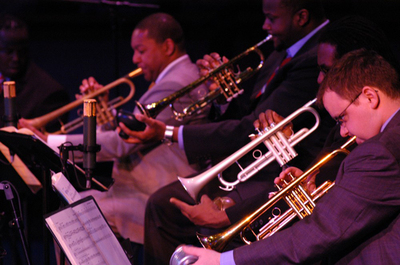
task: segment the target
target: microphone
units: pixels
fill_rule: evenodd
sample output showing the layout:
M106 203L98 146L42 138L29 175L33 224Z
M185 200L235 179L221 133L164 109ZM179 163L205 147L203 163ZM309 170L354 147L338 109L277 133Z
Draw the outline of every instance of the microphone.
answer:
M3 83L4 105L4 114L3 119L5 127L6 126L12 126L16 128L17 128L18 118L15 101L16 99L16 93L15 82L13 81L5 81Z
M83 110L84 114L83 121L84 121L83 126L83 154L84 152L83 161L83 168L85 169L86 183L86 188L89 189L91 188L91 181L96 162L96 152L100 151L100 146L96 144L96 99L88 99L84 101L84 106Z
M18 120L18 115L16 109L16 92L15 81L4 81L3 84L4 106L4 114L3 118L4 126L12 126L16 128L17 128ZM10 157L10 162L13 163L14 159L14 152L10 150L9 149Z

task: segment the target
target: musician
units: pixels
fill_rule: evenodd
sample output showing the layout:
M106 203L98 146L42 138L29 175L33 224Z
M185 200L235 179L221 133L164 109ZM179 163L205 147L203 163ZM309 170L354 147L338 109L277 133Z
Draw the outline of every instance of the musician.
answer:
M97 155L97 161L114 159L113 176L115 182L108 192L91 191L83 192L82 196L90 194L94 196L106 218L116 234L138 244L143 244L144 210L148 197L159 188L175 180L178 175L194 174L199 169L195 164L189 165L183 151L179 149L178 144L159 143L148 145L126 144L115 130L97 133L97 144L101 144L101 150ZM131 45L134 52L133 63L143 69L145 79L155 83L138 101L143 104L149 104L165 98L199 78L199 70L186 53L183 30L177 20L165 13L155 13L145 18L137 24L132 34ZM205 108L202 113L195 114L180 121L174 119L170 108L166 108L157 117L161 122L172 125L205 123L209 108ZM174 105L178 111L199 99L199 97L208 93L206 86L199 86L195 90L179 99ZM77 144L82 143L83 135L66 135L62 136L50 135L47 140L50 146L58 146L67 141ZM81 90L85 90L90 86L100 86L92 77L82 82ZM135 109L136 114L139 109Z
M28 118L33 118L41 116L61 107L69 102L69 95L61 84L60 84L30 58L29 49L29 36L28 27L26 23L18 17L8 14L0 14L0 21L0 127L4 127L3 117L4 113L3 81L15 81L16 91L15 105L17 111L21 117ZM0 152L0 181L6 180L11 182L17 189L26 210L23 217L28 220L26 230L29 231L27 239L42 238L41 229L37 229L38 225L43 222L43 217L37 213L42 213L42 193L33 194L32 192L4 156ZM8 202L2 194L0 197L1 212L5 211L5 215L0 220L0 236L4 236L4 241L8 241L8 246L12 249L8 251L10 255L17 262L19 258L16 243L19 237L17 231L9 228L8 222L13 219L13 210ZM58 129L60 125L59 121L50 122L45 129L49 131L54 131ZM33 173L42 174L40 168L29 168ZM50 208L54 210L59 205L56 203L51 203ZM68 119L68 115L59 118L65 123ZM53 198L57 199L55 194Z
M20 19L11 15L5 14L0 17L0 85L5 81L16 81L16 103L17 109L22 118L33 118L41 116L61 107L69 102L69 96L62 86L31 60L30 61L28 44L29 38L27 25ZM49 123L46 129L50 131L55 131L59 126L59 121ZM2 118L4 114L4 103L2 98L0 101L0 114ZM61 118L65 123L67 120L67 115ZM0 127L4 126L1 118Z
M376 51L392 63L394 67L398 66L389 42L382 29L368 19L358 16L346 16L328 24L321 35L318 47L318 65L321 70L318 79L318 83L322 82L326 74L335 62L346 53L356 49L363 48ZM192 206L174 199L170 201L179 207L184 215L188 217L192 222L197 223L203 220L203 225L210 225L204 222L210 214L214 217L213 224L217 224L222 228L224 219L217 216L224 216L219 210L209 206ZM240 203L235 205L235 207L241 209L240 214L233 217L229 216L231 223L236 222L245 216L253 212L265 202L269 199L269 194L270 190L266 190ZM322 167L313 185L319 186L327 180L334 180L338 169L345 156L339 154ZM327 154L338 148L349 139L340 137L340 126L335 126L327 138L322 151L311 165L314 164ZM259 129L262 129L269 126L272 122L277 123L283 119L273 111L267 110L266 112L259 115L259 119L255 121L254 126ZM278 206L283 212L288 207L285 203L280 203ZM290 136L291 132L285 128L286 134ZM261 223L261 219L253 224ZM267 212L267 217L271 216Z
M264 10L266 14L264 29L273 35L273 44L276 49L267 59L253 90L253 105L243 107L251 110L240 119L229 119L203 125L176 127L173 134L174 142L178 137L178 130L183 131L183 141L178 141L183 146L189 162L197 161L201 159L221 159L231 154L249 142L247 135L253 133L253 122L257 119L258 114L270 108L283 116L288 115L315 97L318 85L317 80L318 73L316 56L317 42L320 31L328 22L325 18L321 3L317 1L299 1L295 0L286 5L287 1L269 1L264 1ZM161 189L151 196L146 208L145 241L145 263L150 264L166 264L176 247L183 242L190 244L199 244L195 236L196 226L185 217L169 201L171 197L175 197L190 204L196 204L187 194L179 183L175 182L171 185ZM273 178L279 174L281 168L276 164L271 164L265 172L240 185L232 192L213 191L209 193L212 197L227 195L234 199L237 203L261 191L273 189L272 181L264 181L268 177ZM333 123L324 118L323 126L311 137L305 139L296 149L299 153L298 160L292 162L297 165L308 165L320 149L328 131ZM121 126L130 136L146 137L147 133L156 132L156 136L153 140L158 141L162 139L165 131L165 125L137 114L137 118L147 122L147 127L143 133L130 132ZM300 117L294 124L295 130L311 124L309 117ZM226 213L231 217L236 215L234 206L227 209ZM284 66L279 67L287 55L288 51L292 57ZM217 188L218 184L209 184L210 189ZM132 143L138 140L131 138ZM268 78L272 80L266 85ZM276 70L274 77L270 78Z
M372 51L357 50L342 57L327 74L318 94L318 100L341 126L341 136L356 136L359 146L353 150L343 162L338 172L335 185L319 202L312 215L267 239L236 249L232 252L221 254L202 249L184 248L186 253L201 256L197 264L263 264L267 263L278 264L302 264L320 261L329 264L396 264L400 258L399 254L398 239L400 233L399 218L400 193L396 187L400 184L400 144L399 140L400 115L398 111L400 107L400 89L399 77L395 69L379 55ZM296 168L291 168L282 172L276 182L286 177L287 172L298 173ZM225 262L226 256L233 254L234 262Z
M321 71L318 78L318 82L322 82L325 72L329 70L333 63L335 61L348 51L363 47L376 50L386 58L393 60L394 57L387 39L382 30L370 21L360 17L353 16L343 18L328 25L322 34L319 40L320 44L318 48L318 65L325 71ZM177 205L186 217L195 224L205 226L222 227L234 223L247 214L253 211L268 199L268 192L277 189L273 188L262 191L258 194L254 193L252 197L222 212L215 208L210 200L203 199L200 205L196 206L192 206L175 199L170 200ZM328 179L334 179L335 175L331 174L333 169L337 169L343 157L339 155L325 167L321 168L321 173L317 179L317 185ZM345 141L340 139L339 130L332 130L331 134L326 138L330 139L325 144L323 155L340 146ZM255 126L261 129L273 122L277 123L281 120L275 116L269 116L268 123L261 126ZM167 209L159 214L167 215ZM225 222L227 214L230 222ZM195 239L191 244L198 244Z

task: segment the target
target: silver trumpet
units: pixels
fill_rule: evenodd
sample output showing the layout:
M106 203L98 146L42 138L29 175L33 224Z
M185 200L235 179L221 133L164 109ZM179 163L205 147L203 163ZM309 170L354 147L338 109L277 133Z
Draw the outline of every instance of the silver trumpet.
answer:
M249 179L263 168L275 160L282 166L287 163L292 159L298 155L293 147L318 128L320 120L318 112L310 106L315 103L316 99L310 101L302 107L297 110L276 125L267 129L259 134L256 138L246 145L219 163L202 173L192 178L187 178L177 177L185 189L194 200L196 200L199 192L207 183L217 176L222 185L220 188L228 191L233 189L236 185ZM305 128L298 131L287 139L281 130L293 120L301 114L306 112L309 112L313 114L316 120L314 125L311 129ZM269 151L265 155L253 156L256 160L250 165L243 169L237 161L256 147L261 143L265 144ZM236 162L242 170L237 176L236 181L230 182L223 179L221 172L225 170ZM262 152L258 150L257 152Z

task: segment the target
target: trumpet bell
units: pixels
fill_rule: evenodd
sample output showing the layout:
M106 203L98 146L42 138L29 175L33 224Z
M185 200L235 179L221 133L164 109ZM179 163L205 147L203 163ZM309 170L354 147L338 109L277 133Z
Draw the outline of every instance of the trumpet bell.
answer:
M264 167L276 160L281 166L297 155L293 148L298 143L317 129L320 121L319 114L311 105L314 104L316 99L309 102L276 125L265 132L260 132L260 135L249 143L219 163L195 177L189 178L178 178L185 189L194 200L196 200L199 192L204 186L214 178L218 176L219 180L222 185L221 189L229 191L242 182L246 181L258 172ZM242 170L238 175L236 180L231 182L225 180L221 177L221 173L245 155L262 143L268 147L269 152L255 160L254 162ZM298 116L305 112L309 112L315 116L315 124L310 129L306 128L301 129L288 140L282 134L281 130Z
M130 88L130 92L125 98L121 97L115 101L110 101L109 104L105 103L104 100L97 100L101 105L98 104L96 107L97 111L97 119L102 118L104 122L98 122L99 125L109 121L112 116L111 111L121 106L129 101L133 96L135 92L135 87L133 83L130 79L138 76L142 74L143 72L141 68L138 68L130 73L91 93L89 93L74 101L54 111L37 118L26 120L26 122L36 129L40 129L44 127L49 122L57 119L57 118L83 104L84 100L97 98L111 89L116 87L121 84L127 84ZM53 134L68 133L82 126L83 126L83 117L80 117L62 126L58 132L51 133Z

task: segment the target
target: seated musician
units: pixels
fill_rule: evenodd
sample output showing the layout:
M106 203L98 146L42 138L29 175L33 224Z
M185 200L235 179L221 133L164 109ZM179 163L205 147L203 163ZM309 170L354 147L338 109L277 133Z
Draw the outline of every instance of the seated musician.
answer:
M400 86L399 75L393 66L375 52L362 49L346 54L330 69L318 93L318 102L323 105L340 126L340 132L343 137L356 135L358 145L344 160L337 174L335 185L318 203L312 214L288 228L268 238L223 254L208 250L184 246L183 251L190 255L200 256L196 264L263 264L267 263L280 264L307 264L319 262L323 264L396 264L400 257L397 241L400 232L399 217L400 194L397 188L400 182L400 144L399 139L400 113ZM280 184L282 179L286 179L289 172L298 177L301 172L295 168L285 169L275 182Z
M178 175L184 176L196 173L199 168L196 164L189 164L183 153L176 144L169 144L160 142L150 145L138 145L125 143L116 131L104 131L97 133L97 144L101 145L101 149L97 156L98 161L113 159L114 163L112 176L115 182L108 192L102 192L94 190L81 192L82 196L93 195L113 230L119 237L126 238L135 243L135 248L140 250L143 243L144 210L148 197L159 188L175 180ZM148 104L159 101L191 83L199 78L199 72L197 67L190 59L186 52L183 32L179 23L170 15L163 13L155 13L145 18L137 24L132 34L131 45L134 52L133 63L142 69L145 80L156 83L140 97L139 102L143 104ZM198 113L187 117L180 121L174 119L173 114L170 108L166 108L156 118L170 125L205 123L209 108L205 108L202 113ZM203 85L178 99L174 106L178 111L199 99L199 97L208 93L208 89ZM50 146L56 147L67 141L75 145L82 144L83 135L49 135L44 137ZM82 81L81 91L84 91L93 86L99 90L100 86L93 77ZM24 119L19 122L24 126ZM139 113L138 108L134 112Z

